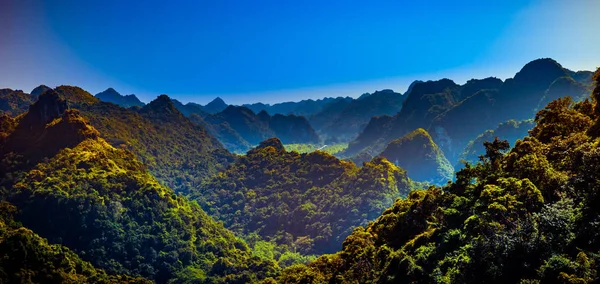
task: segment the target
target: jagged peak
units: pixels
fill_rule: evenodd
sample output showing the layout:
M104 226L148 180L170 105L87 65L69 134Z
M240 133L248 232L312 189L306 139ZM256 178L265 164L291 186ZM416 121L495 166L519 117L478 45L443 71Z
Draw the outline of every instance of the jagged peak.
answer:
M182 115L180 111L176 108L173 102L170 97L165 94L160 94L157 98L146 105L140 109L140 113L150 113L168 115Z
M45 125L63 114L68 108L66 100L57 92L51 89L49 89L40 95L35 103L30 106L28 111L21 122L25 124L29 127L40 127Z
M33 89L30 94L34 97L38 97L39 96L45 92L49 90L51 90L51 88L47 86L42 84Z

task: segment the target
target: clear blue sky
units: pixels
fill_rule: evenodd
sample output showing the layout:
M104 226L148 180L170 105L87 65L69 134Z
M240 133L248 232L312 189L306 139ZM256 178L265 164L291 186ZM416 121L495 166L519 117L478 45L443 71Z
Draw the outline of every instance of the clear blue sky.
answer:
M123 94L134 93L147 102L163 92L182 101L205 103L219 95L229 103L274 102L342 95L356 96L379 89L390 88L403 92L412 80L448 77L460 83L473 77L480 78L494 75L502 78L511 77L526 63L536 58L552 57L568 68L591 70L600 65L600 38L597 33L600 22L600 1L592 0L445 1L439 0L407 1L292 1L232 0L175 2L163 1L0 0L0 86L29 91L40 83L52 86L64 84L80 86L94 94L112 86Z

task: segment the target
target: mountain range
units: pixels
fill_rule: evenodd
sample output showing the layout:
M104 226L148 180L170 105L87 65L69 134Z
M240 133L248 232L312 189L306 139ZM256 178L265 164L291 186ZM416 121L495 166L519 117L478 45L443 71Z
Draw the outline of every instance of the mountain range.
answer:
M598 281L599 209L600 72L570 71L551 59L539 59L528 63L511 79L486 78L469 80L461 86L449 79L413 82L404 95L386 89L354 99L344 97L277 105L229 106L219 98L207 105L184 104L162 94L147 104L109 89L95 96L77 86L37 87L30 94L13 89L0 89L0 281L13 283L376 283L586 283ZM321 151L330 144L351 141L345 150L332 155ZM285 150L288 144L311 146L315 150L304 153ZM270 113L279 109L289 113Z

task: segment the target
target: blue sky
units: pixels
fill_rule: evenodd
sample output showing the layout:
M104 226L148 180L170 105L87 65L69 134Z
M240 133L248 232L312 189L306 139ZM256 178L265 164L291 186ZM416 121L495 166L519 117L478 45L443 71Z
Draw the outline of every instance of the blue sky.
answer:
M134 93L147 102L163 92L184 102L192 101L206 103L218 95L228 103L275 102L345 95L356 97L363 93L388 88L403 92L411 81L448 77L460 83L472 78L495 76L502 78L512 77L525 63L537 58L552 57L568 68L593 70L600 65L600 38L592 30L600 25L600 18L593 15L600 10L600 1L591 0L449 1L434 0L412 1L252 1L234 0L177 2L173 1L136 1L0 0L0 86L29 91L37 85L78 85L94 94L112 86L123 94Z

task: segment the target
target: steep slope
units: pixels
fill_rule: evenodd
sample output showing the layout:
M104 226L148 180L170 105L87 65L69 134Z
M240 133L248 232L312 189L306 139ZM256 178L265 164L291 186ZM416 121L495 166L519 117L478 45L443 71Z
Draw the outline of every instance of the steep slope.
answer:
M138 162L134 154L126 150L114 148L102 139L97 130L90 126L77 110L64 110L65 102L56 92L46 92L20 121L0 149L3 187L7 188L2 197L15 205L18 209L17 220L50 242L64 245L94 265L111 273L145 277L160 283L177 278L181 281L202 281L211 282L234 281L249 281L269 275L275 268L274 263L265 263L252 257L247 245L210 218L200 207L163 186L148 173L145 166Z
M104 102L108 102L116 104L123 107L128 108L134 106L143 107L145 104L142 102L133 94L124 96L122 95L112 88L108 88L108 89L102 92L95 95L95 97Z
M187 192L192 188L198 186L204 177L214 174L220 169L225 167L233 160L233 156L225 150L221 144L201 126L192 122L177 110L168 96L162 95L139 110L125 109L110 103L80 104L73 105L81 110L88 119L90 124L100 131L102 137L109 142L112 146L125 148L134 152L140 161L147 165L151 173L166 185L178 192Z
M205 184L201 190L193 195L207 212L222 222L233 231L248 235L255 233L278 244L288 246L290 250L311 254L318 254L332 252L340 247L342 241L355 226L367 224L374 217L378 215L398 197L403 195L408 191L409 183L404 171L382 158L375 159L359 168L352 163L340 160L328 154L318 151L307 154L286 151L278 139L269 139L250 151L225 171L218 174Z
M5 89L0 89L0 114L5 114L11 116L16 116L23 113L28 109L29 105L33 103L33 99L30 95L23 92L19 90Z
M600 248L599 229L600 208L596 205L599 200L600 155L598 130L600 89L598 84L592 100L575 104L570 98L562 98L552 102L536 114L536 125L525 139L518 141L511 151L506 141L497 140L485 144L486 151L485 158L480 164L469 166L457 173L457 180L445 187L414 191L405 199L399 200L367 228L358 228L346 240L342 251L334 255L323 256L310 265L290 267L278 280L282 283L342 283L346 282L369 283L597 283L600 260L597 253ZM595 77L600 84L600 69Z
M392 141L380 155L400 167L406 170L409 178L416 181L427 181L427 182L440 185L445 183L453 178L454 169L437 145L433 141L427 130L420 128L402 137Z

